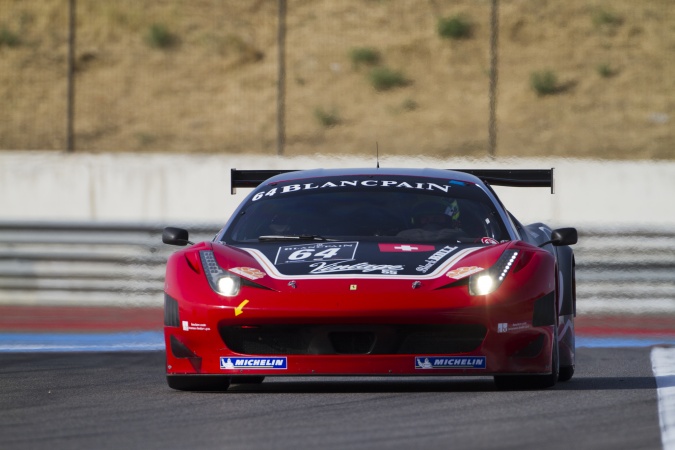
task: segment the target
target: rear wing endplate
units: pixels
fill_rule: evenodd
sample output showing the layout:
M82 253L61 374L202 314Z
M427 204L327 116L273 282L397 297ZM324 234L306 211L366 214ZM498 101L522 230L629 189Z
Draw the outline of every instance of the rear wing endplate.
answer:
M451 169L457 171L471 174L492 185L516 187L551 187L551 194L554 194L554 187L553 168L549 169L523 169L519 170L499 169ZM266 180L274 176L281 174L296 171L294 170L243 170L231 169L231 193L236 194L236 188L255 188Z

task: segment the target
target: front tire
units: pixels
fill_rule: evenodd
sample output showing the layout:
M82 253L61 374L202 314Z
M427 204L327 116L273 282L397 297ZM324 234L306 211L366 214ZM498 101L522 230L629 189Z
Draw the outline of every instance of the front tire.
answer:
M575 371L575 366L573 365L571 366L564 366L560 367L559 378L558 376L558 381L563 382L569 381L573 376Z
M230 382L229 377L218 375L167 375L167 382L170 388L183 391L207 391L218 392L225 391L229 388Z

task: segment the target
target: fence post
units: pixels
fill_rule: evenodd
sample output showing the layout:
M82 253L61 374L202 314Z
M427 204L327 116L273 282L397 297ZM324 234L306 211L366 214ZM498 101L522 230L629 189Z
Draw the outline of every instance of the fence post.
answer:
M490 44L490 59L489 94L489 116L488 131L489 135L488 140L488 152L490 158L494 158L496 151L497 128L496 119L496 105L498 65L498 15L499 5L498 0L492 0L491 11Z
M286 23L286 0L278 0L278 35L277 39L278 53L278 76L277 99L277 155L283 155L285 143L285 86L286 71L285 64L285 45Z
M67 93L67 137L66 148L67 152L74 152L75 148L74 133L74 110L75 88L75 49L76 17L76 0L69 0L69 31L68 48L68 72L67 76L68 80Z

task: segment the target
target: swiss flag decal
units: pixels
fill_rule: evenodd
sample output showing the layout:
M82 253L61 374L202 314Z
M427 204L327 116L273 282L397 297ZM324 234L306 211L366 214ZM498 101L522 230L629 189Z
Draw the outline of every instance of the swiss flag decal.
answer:
M387 244L379 243L379 248L381 252L429 252L435 250L435 246L431 245L405 244Z

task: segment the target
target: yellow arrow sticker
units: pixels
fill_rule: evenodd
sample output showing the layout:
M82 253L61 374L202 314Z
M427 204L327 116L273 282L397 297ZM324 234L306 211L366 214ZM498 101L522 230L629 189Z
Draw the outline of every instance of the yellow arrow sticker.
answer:
M243 309L246 304L249 303L249 300L245 300L238 305L240 306L235 307L234 312L235 312L235 316L237 316L243 313Z

